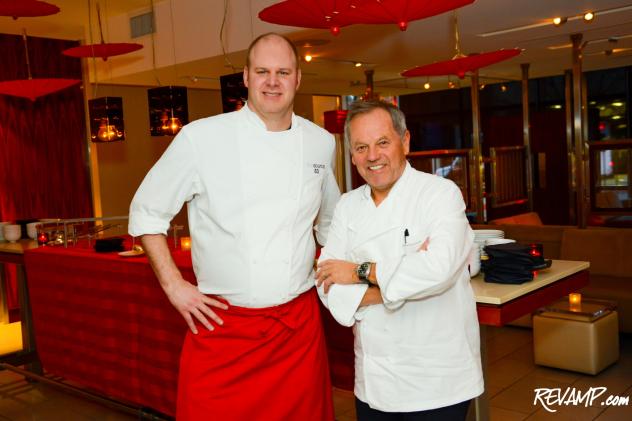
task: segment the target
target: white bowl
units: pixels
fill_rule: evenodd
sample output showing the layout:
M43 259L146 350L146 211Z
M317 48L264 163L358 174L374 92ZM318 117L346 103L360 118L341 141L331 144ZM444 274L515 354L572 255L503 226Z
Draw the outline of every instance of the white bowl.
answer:
M3 234L5 239L10 242L14 242L20 239L21 237L21 226L19 225L8 224L2 226Z
M37 237L37 227L42 223L38 222L31 222L33 223L29 223L26 225L26 229L28 237L32 239L36 239Z
M5 241L3 233L3 226L6 225L10 224L10 222L6 222L6 221L4 222L0 222L0 242L3 241Z

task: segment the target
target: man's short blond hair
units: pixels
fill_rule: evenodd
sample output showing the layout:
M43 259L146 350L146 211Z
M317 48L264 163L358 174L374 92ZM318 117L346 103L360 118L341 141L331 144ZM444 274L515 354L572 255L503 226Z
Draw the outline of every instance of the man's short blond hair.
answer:
M296 69L298 70L300 61L298 51L296 47L289 38L277 33L270 32L258 36L252 41L247 50L246 67L250 68L250 62L252 51L257 44L261 41L268 38L277 37L285 41L292 51L295 58Z

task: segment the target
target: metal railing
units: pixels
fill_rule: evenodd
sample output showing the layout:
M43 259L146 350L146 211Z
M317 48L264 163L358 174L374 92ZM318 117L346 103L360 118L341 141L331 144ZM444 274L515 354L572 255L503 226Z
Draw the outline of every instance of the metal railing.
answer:
M525 163L525 146L509 146L507 147L496 147L490 148L490 159L491 163L490 180L490 190L487 195L490 199L490 206L495 208L524 203L528 202L527 183L527 175Z

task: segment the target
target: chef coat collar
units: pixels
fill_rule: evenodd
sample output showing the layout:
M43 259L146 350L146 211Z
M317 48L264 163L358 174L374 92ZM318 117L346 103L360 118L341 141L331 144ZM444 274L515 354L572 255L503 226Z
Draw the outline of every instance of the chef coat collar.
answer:
M260 116L250 109L248 101L245 105L238 111L243 113L248 121L255 126L264 130L264 131L268 131L265 123L260 117ZM298 118L293 111L290 126L287 130L291 130L298 127ZM275 133L274 131L270 133Z
M406 179L408 179L413 171L412 167L408 161L406 161L405 168L402 174L398 180L394 184L388 194L385 200L394 195L397 195L403 188L406 183ZM372 200L371 193L371 188L368 183L364 185L362 193L362 197L367 200Z

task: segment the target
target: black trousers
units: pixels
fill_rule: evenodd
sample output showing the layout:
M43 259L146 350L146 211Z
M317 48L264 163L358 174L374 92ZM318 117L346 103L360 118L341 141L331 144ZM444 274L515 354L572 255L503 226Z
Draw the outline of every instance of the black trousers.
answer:
M429 410L413 412L384 412L371 408L367 403L355 398L357 421L465 421L470 403L469 400L453 405L445 407Z

